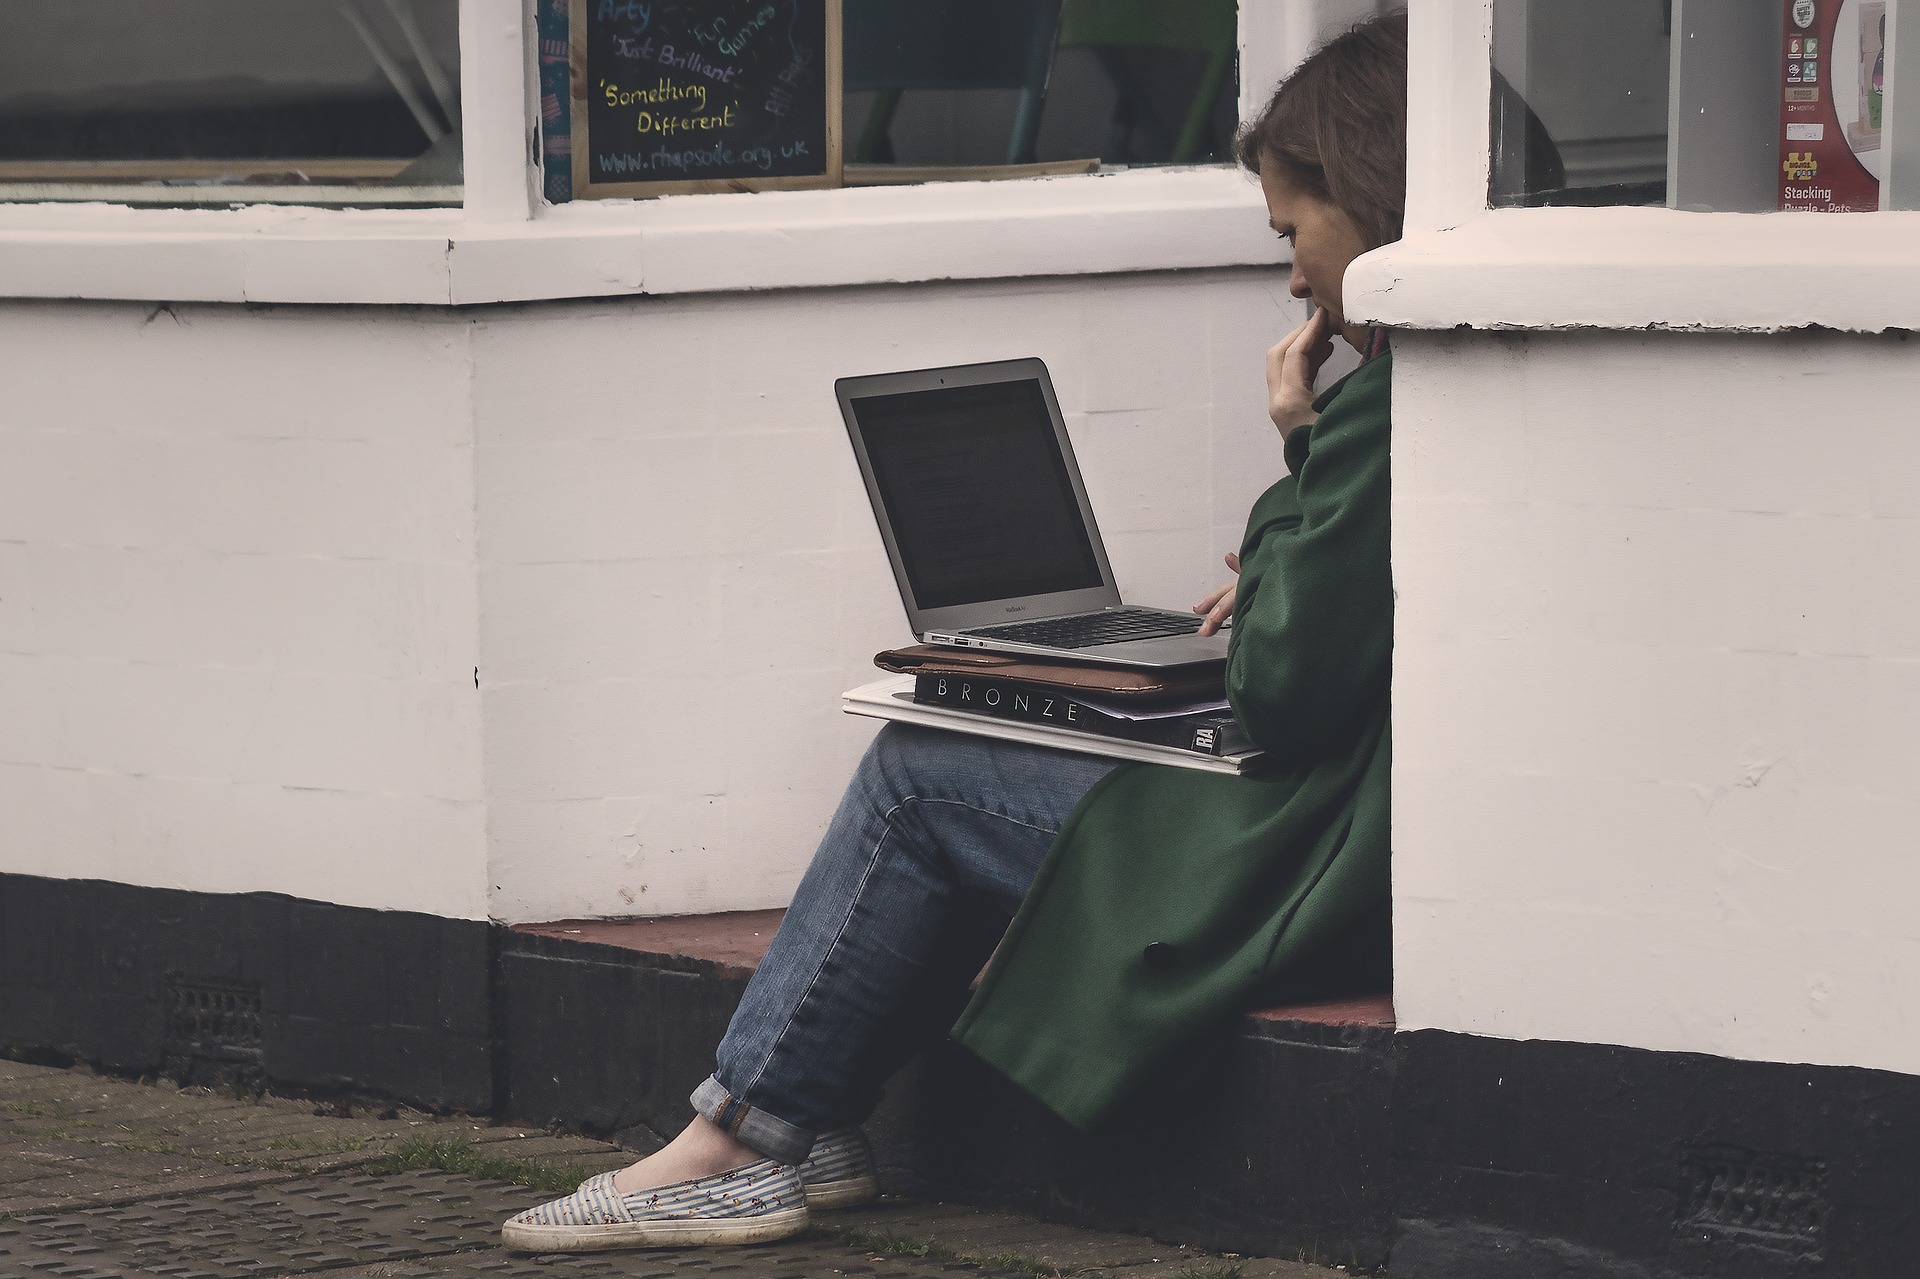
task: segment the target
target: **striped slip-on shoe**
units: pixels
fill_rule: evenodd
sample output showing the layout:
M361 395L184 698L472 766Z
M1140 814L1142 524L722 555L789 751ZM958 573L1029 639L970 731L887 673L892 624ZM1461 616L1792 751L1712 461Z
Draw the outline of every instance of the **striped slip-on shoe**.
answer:
M537 1206L508 1220L502 1227L502 1244L511 1249L534 1252L577 1252L627 1248L756 1243L780 1239L805 1230L809 1213L797 1168L762 1160L731 1171L627 1195L617 1192L611 1171L586 1180L572 1195Z
M853 1207L879 1198L879 1186L870 1145L860 1129L850 1128L822 1134L817 1137L808 1158L798 1169L809 1209L834 1209Z

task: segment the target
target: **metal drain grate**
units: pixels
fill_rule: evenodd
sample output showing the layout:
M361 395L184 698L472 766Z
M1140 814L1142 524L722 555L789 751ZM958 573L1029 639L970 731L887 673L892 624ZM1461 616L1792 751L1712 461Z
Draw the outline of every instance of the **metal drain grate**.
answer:
M166 1031L165 1054L170 1058L257 1067L262 1059L261 991L257 985L169 977L165 985Z
M1824 1229L1829 1207L1826 1164L1804 1157L1764 1154L1725 1147L1693 1152L1685 1161L1680 1233L1698 1242L1728 1241L1797 1257L1818 1258L1824 1249Z

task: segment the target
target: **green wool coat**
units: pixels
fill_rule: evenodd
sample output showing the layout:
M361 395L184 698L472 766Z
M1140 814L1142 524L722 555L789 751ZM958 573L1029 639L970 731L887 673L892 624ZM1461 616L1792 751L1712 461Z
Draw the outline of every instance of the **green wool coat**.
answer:
M1391 357L1382 354L1318 399L1319 420L1290 434L1286 451L1291 471L1256 502L1244 538L1227 673L1228 696L1243 726L1268 753L1269 766L1256 775L1228 776L1163 766L1123 765L1103 779L1072 813L954 1033L959 1041L1079 1128L1090 1128L1196 1044L1385 914L1389 891L1389 694L1393 598L1389 568L1388 459Z

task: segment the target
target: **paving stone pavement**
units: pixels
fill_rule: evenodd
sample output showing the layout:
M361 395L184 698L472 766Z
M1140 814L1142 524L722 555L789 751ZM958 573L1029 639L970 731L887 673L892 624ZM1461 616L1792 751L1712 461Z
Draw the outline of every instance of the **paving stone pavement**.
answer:
M1219 1257L1130 1235L1080 1230L963 1206L887 1200L859 1209L823 1215L809 1234L774 1244L726 1249L684 1249L559 1256L516 1255L498 1247L498 1222L551 1194L505 1180L426 1167L428 1148L469 1168L476 1156L584 1176L629 1162L634 1154L609 1143L397 1108L340 1114L340 1107L282 1097L241 1097L0 1060L0 1279L114 1279L138 1275L190 1279L316 1274L349 1279L510 1279L571 1275L767 1279L856 1276L866 1279L982 1279L997 1275L1057 1274L1082 1279L1224 1279L1238 1270L1239 1279L1338 1279L1335 1271L1274 1259ZM474 1172L511 1171L485 1163Z

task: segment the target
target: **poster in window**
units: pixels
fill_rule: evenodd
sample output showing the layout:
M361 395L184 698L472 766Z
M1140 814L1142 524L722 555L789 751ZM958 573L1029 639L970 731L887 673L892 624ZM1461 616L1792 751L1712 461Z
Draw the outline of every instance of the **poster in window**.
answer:
M839 186L841 177L841 0L571 0L573 191L574 198L650 196L678 192L742 191Z
M1784 210L1841 212L1876 210L1879 206L1885 83L1887 0L1790 0L1786 7L1781 80L1782 90L1779 207Z

